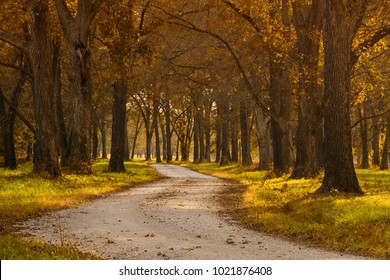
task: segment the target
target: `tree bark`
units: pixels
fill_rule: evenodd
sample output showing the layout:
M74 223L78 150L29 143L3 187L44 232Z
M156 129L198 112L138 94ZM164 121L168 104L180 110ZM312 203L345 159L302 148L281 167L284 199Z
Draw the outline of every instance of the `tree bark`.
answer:
M223 96L223 94L221 94L219 102L217 104L220 108L221 130L222 130L221 137L221 157L220 164L221 166L230 164L231 159L229 147L229 133L230 129L229 124L229 105L227 100L222 100Z
M166 160L168 164L169 163L172 161L172 141L171 122L171 103L169 94L168 93L167 99L165 103L165 118L166 138L166 148L167 156Z
M125 80L121 80L116 82L114 86L114 99L112 113L112 122L111 155L108 168L110 172L125 172L124 159L123 155L124 153L125 129L126 121L126 113L127 85Z
M58 141L61 159L65 158L65 154L68 147L68 143L66 129L62 103L61 84L61 59L60 42L57 40L54 44L53 67L54 88L56 103L56 112L57 128L59 141Z
M234 104L230 114L231 122L230 126L231 128L230 132L231 146L231 162L237 163L239 160L239 142L238 144L239 130L238 126L239 124L239 109L237 108L239 104Z
M385 170L389 169L389 158L390 140L390 112L388 112L386 116L386 131L385 140L383 144L382 157L380 165L380 170Z
M242 165L247 166L248 166L253 164L251 155L251 151L250 142L251 142L250 135L250 125L248 113L248 107L247 102L244 98L240 104L240 121L241 137L242 159Z
M333 190L346 193L350 193L361 194L362 192L358 182L353 163L351 130L350 113L350 76L352 68L351 57L352 43L357 27L359 13L355 14L357 9L362 8L360 2L356 7L349 3L350 9L342 3L331 0L325 0L324 19L324 41L325 63L324 76L325 80L324 97L325 161L325 175L321 186L316 192L330 192Z
M91 55L89 47L89 40L92 23L103 0L94 0L96 1L86 0L77 2L77 14L73 17L67 5L65 0L55 0L57 10L68 47L71 67L70 79L72 88L72 114L70 130L70 139L66 156L63 160L63 165L70 170L80 172L91 173L91 132L92 96L92 83L90 71L91 59Z
M36 137L34 157L34 166L33 171L36 173L46 173L52 177L57 177L62 175L58 163L58 154L56 142L55 105L55 98L53 88L53 79L52 66L53 48L51 38L51 30L48 9L48 1L41 1L35 0L29 2L29 7L32 18L31 40L28 53L33 75L34 108L36 123Z
M193 132L194 130L193 139L193 162L195 163L199 163L200 159L199 152L199 140L200 142L199 135L199 119L198 114L195 110L194 117L194 125ZM197 108L194 109L197 110Z
M270 170L272 163L272 145L270 135L271 118L261 110L259 107L256 112L256 135L258 140L259 146L259 167L258 165L259 170Z
M107 159L107 137L105 120L104 116L101 116L100 119L100 126L99 126L101 134L101 138L102 152L102 159Z
M301 57L299 65L299 91L298 124L296 140L296 158L293 172L291 178L313 177L317 175L321 168L318 149L323 143L316 143L322 139L317 137L321 127L322 122L321 99L320 89L318 84L319 74L318 67L320 43L320 33L322 21L323 0L313 0L311 4L312 5L293 3L294 19L294 25L297 33L298 41L298 52Z
M160 144L159 125L158 119L159 113L159 106L157 98L154 98L153 103L153 123L155 135L156 154L156 162L160 163L161 161L162 163L161 157Z
M359 115L362 120L360 123L360 127L361 147L361 156L362 154L360 166L363 169L368 169L369 167L369 161L368 140L368 126L366 116L367 109L367 105L365 101L364 100L363 108L357 108L359 111Z
M98 117L94 111L93 117L92 128L92 156L93 160L96 160L98 156L98 146L99 142L98 135Z
M378 117L375 117L371 119L372 129L372 144L371 142L373 152L372 163L375 166L380 166L380 159L379 140L379 134L380 136L379 129L379 122ZM374 109L370 110L370 111L372 115L375 115L375 111Z

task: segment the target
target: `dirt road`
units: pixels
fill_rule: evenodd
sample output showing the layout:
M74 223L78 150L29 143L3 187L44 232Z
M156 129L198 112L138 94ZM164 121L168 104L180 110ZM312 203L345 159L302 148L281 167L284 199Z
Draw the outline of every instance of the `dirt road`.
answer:
M74 208L55 212L26 222L20 226L21 232L53 244L70 243L85 252L92 252L106 259L265 259L353 259L357 257L311 248L256 232L240 227L229 219L218 214L219 206L215 197L223 188L227 188L229 183L220 179L198 173L179 166L155 164L153 167L167 178L133 188L129 191L117 194Z

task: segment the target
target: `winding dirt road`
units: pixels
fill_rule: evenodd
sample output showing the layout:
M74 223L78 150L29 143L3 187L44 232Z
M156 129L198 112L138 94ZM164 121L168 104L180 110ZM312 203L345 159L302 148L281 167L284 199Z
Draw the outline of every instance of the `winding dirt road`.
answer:
M86 252L91 252L106 259L269 259L354 259L358 257L311 248L243 228L233 222L229 217L218 214L220 207L215 198L221 190L228 187L230 183L220 179L198 173L183 167L172 165L155 164L151 166L167 178L136 187L128 191L94 201L76 208L58 211L26 222L20 225L20 233L54 244L69 243Z

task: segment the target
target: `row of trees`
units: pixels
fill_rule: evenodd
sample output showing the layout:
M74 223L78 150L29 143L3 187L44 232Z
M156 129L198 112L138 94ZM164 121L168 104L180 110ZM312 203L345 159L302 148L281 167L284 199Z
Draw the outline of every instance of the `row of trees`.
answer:
M16 168L14 142L16 115L20 118L19 132L26 126L30 131L23 134L23 140L29 148L34 141L34 171L56 177L61 175L60 161L62 167L74 172L91 172L92 159L98 157L98 142L102 145L102 156L107 157L107 123L111 124L111 151L109 171L124 171L123 161L134 155L136 143L141 131L145 133L146 159L150 159L153 144L157 161L172 161L175 148L177 157L187 161L191 154L195 163L214 160L223 164L240 161L244 165L252 164L253 148L258 147L259 169L272 169L277 174L289 172L295 178L316 176L324 167L325 173L320 192L330 192L333 188L343 192L362 193L355 174L353 151L357 153L360 167L368 168L370 156L374 164L387 169L390 131L388 68L389 1L368 0L350 1L318 0L307 1L271 0L266 1L200 0L180 3L164 0L102 1L28 0L25 5L6 0L2 2L0 38L3 42L0 61L4 71L0 78L0 107L5 165Z

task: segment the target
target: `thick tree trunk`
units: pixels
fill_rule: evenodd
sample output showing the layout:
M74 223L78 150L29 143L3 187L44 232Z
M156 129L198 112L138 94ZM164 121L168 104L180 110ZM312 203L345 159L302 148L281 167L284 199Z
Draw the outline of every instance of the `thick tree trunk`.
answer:
M256 135L258 140L259 146L259 170L270 170L272 163L272 145L270 135L271 118L266 114L259 108L256 113Z
M55 0L57 10L68 47L71 70L69 77L72 89L72 114L69 134L70 134L66 156L63 160L63 165L73 171L87 173L91 173L91 129L92 99L92 83L90 71L91 57L89 46L89 40L92 23L103 0L91 0L77 1L77 13L73 16L65 0Z
M115 83L114 88L114 97L112 113L112 127L111 150L111 155L108 168L110 172L125 172L124 159L123 155L124 153L125 129L126 121L126 107L127 85L124 79Z
M321 98L320 89L318 83L319 75L318 70L318 66L320 43L320 33L322 21L323 0L313 0L311 5L293 3L294 19L294 24L298 37L298 52L302 58L300 62L299 90L298 125L296 139L296 158L293 172L291 178L314 177L319 173L321 167L318 149L323 143L316 143L322 139L317 137L322 125Z
M274 172L277 174L288 172L292 162L291 131L290 125L291 105L291 94L289 74L287 71L286 66L282 61L278 61L278 58L271 54L270 57L270 89L271 109L274 115L279 117L277 121L274 117L271 121L271 135L273 147Z
M35 1L29 1L29 8L32 16L31 43L29 49L29 58L33 75L34 109L36 124L36 137L34 159L34 166L33 171L36 173L46 173L52 177L57 177L62 175L58 163L58 154L56 142L55 105L55 98L53 88L52 62L53 52L53 48L51 40L51 32L48 11L48 1Z
M271 121L271 135L273 148L274 171L276 174L287 173L293 161L292 142L291 144L292 139L290 123L291 114L292 98L290 74L289 73L290 66L286 56L279 57L278 52L280 51L271 48L269 52L270 74L270 86L269 90L270 100L270 107L273 117ZM277 2L274 0L269 0L273 7L270 11L271 18L278 18L278 13L281 15L282 23L285 28L288 29L290 24L289 13L289 2L285 0ZM288 40L288 31L284 35L285 39Z
M346 9L342 3L329 0L325 0L324 19L324 41L325 63L324 76L325 80L324 97L324 117L325 139L325 175L321 186L316 192L329 192L333 190L346 193L362 193L358 182L353 163L350 112L350 74L352 66L351 59L352 42L356 29L357 22L355 20Z

